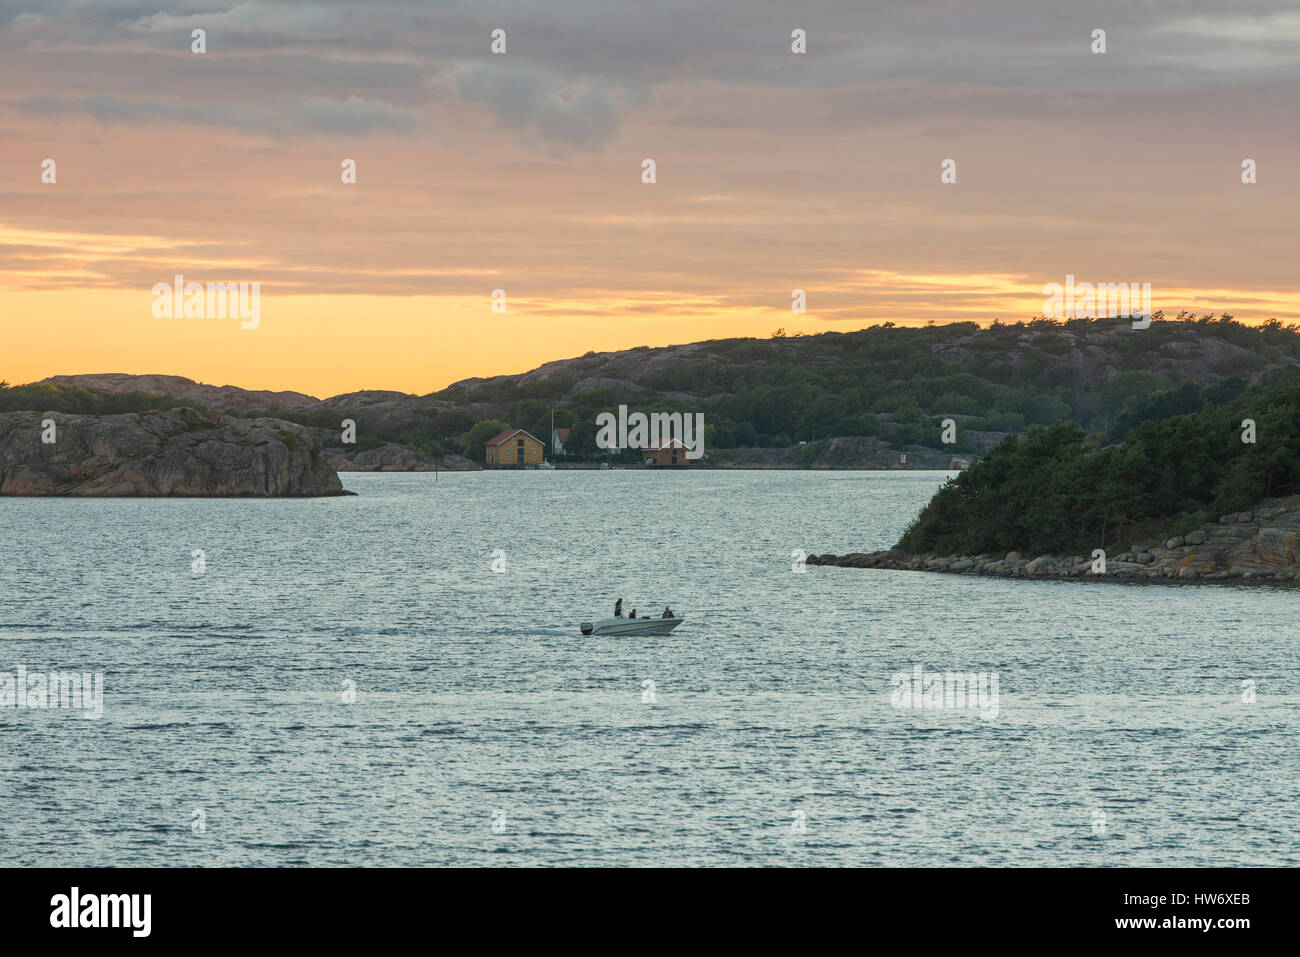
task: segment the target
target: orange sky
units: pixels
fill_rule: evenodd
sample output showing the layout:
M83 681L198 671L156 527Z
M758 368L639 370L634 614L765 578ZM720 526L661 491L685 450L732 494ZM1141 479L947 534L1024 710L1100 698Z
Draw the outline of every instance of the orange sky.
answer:
M173 373L208 382L330 395L370 387L426 393L462 377L524 371L547 360L603 350L787 330L850 330L881 322L1026 320L1042 311L1045 282L1151 282L1155 308L1300 321L1295 59L1285 45L1300 37L1300 20L1278 5L1199 19L1105 3L1112 47L1103 57L1088 52L1089 27L1069 11L1034 10L1008 32L1000 13L969 17L918 6L867 12L850 3L752 4L727 12L671 3L653 10L562 0L542 10L505 4L433 10L377 2L362 19L335 3L213 5L207 13L159 12L156 3L16 15L0 26L0 376L19 383L63 372ZM189 280L260 283L260 325L245 331L235 319L153 317L151 288L179 272ZM809 30L808 54L789 52L792 17ZM507 23L508 53L489 54L488 31ZM208 53L189 52L193 27L208 30ZM790 314L793 288L807 290L808 315ZM943 159L957 159L957 183L939 183ZM1258 183L1240 182L1244 157L1256 160ZM657 183L641 183L643 158L657 161ZM342 160L356 160L357 183L340 182ZM491 291L505 289L507 313L491 312ZM57 183L40 182L44 159L56 160Z

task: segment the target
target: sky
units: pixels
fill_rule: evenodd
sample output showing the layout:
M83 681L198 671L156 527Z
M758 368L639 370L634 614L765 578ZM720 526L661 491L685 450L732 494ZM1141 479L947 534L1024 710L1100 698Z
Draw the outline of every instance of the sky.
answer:
M1043 312L1045 283L1150 282L1153 308L1300 322L1300 10L1285 2L1160 2L720 0L473 2L0 2L0 379L21 383L60 373L170 373L212 383L330 395L367 388L427 393L464 377L523 372L548 360L613 349L786 332L850 331L876 324L1029 319ZM179 274L192 283L259 283L257 326L216 315L158 317L154 288ZM791 312L792 290L805 290L806 314ZM805 31L806 53L792 52L793 30ZM203 29L207 52L193 53L193 30ZM504 30L505 52L492 52L492 31ZM955 182L940 181L945 160L955 162ZM343 182L343 161L355 162L355 183ZM643 160L654 160L654 183L643 182ZM1257 181L1241 181L1249 158Z

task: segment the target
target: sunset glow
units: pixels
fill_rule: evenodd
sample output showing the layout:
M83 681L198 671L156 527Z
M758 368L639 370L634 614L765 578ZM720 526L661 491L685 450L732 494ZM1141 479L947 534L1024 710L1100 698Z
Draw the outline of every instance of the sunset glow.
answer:
M1043 310L1043 286L1071 274L1097 282L1151 282L1155 309L1228 312L1245 321L1300 320L1295 238L1300 150L1285 93L1296 81L1294 59L1269 59L1279 40L1267 29L1232 28L1240 59L1198 60L1209 22L1129 10L1142 52L1070 50L1027 55L1024 32L999 33L995 16L954 15L966 31L890 12L835 12L835 31L816 33L806 56L790 56L787 17L722 18L685 11L588 10L557 36L543 11L395 8L387 18L356 20L342 6L248 6L202 15L98 13L95 6L13 18L0 28L0 377L16 382L82 372L172 373L214 383L330 394L369 387L426 393L465 377L521 372L552 359L626 347L787 332L849 331L874 324L1031 319ZM199 282L260 282L262 321L254 330L219 319L154 319L149 290L179 273ZM488 29L508 12L510 52L490 55ZM1211 129L1208 146L1177 148L1191 130ZM190 53L192 27L208 30L207 53ZM933 59L896 57L899 45L933 50ZM791 315L792 290L807 292L807 314ZM1258 182L1240 181L1244 157L1258 164ZM957 182L940 183L940 164L955 159ZM656 182L641 182L642 159L656 160ZM492 290L506 291L506 313L492 312ZM1143 64L1177 55L1155 78ZM356 162L356 183L342 182L343 161ZM42 182L44 160L56 161L56 182ZM816 24L818 4L799 15Z

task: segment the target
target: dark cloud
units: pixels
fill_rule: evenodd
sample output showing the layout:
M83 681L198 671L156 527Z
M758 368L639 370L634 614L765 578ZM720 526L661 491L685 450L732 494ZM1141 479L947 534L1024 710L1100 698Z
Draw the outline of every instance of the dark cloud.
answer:
M455 75L460 92L468 101L486 103L502 124L520 131L535 131L547 142L588 149L599 149L610 141L617 132L621 116L621 108L614 91L591 82L576 84L561 84L555 80L540 81L537 76L507 72L486 66L473 66L457 71Z
M817 90L847 106L800 119L805 131L832 134L839 124L892 108L920 111L946 101L949 112L975 116L1024 104L1027 116L1061 107L1048 94L1097 91L1115 96L1183 92L1192 95L1247 82L1255 92L1293 92L1300 77L1300 14L1289 1L1240 0L1231 6L1200 0L1170 6L1112 1L1082 5L1056 0L943 3L882 0L866 5L848 0L740 0L704 5L688 0L631 5L592 0L445 2L163 2L47 0L37 5L1 1L0 78L9 90L41 91L23 100L67 113L70 104L107 122L202 121L257 130L355 133L411 129L429 98L429 78L450 75L461 99L533 142L599 152L618 135L628 116L665 88L706 84L749 92ZM208 31L209 58L200 69L188 58L189 32L198 26ZM808 31L808 54L796 59L788 49L794 27ZM489 53L489 34L495 27L507 30L508 53ZM1107 55L1089 53L1091 30L1107 30ZM766 125L752 110L729 122ZM157 100L161 88L179 101L175 108ZM267 91L282 105L262 106Z

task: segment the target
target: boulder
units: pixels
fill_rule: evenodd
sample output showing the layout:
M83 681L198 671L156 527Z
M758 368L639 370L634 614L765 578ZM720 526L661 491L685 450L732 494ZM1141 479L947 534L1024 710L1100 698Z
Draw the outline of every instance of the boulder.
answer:
M1294 549L1296 533L1287 529L1277 528L1261 528L1255 537L1254 550L1257 555L1266 561L1290 565L1295 559Z

